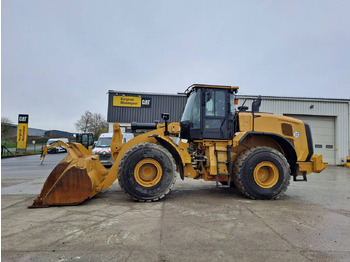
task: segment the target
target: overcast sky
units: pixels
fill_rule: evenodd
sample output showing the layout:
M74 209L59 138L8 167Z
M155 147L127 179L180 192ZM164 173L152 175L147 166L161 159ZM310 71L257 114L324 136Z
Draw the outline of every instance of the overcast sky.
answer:
M74 124L86 110L107 115L107 90L172 93L182 92L190 85L196 83L235 85L240 87L239 94L308 97L339 98L350 99L350 1L322 0L227 1L213 0L184 1L148 0L123 1L51 0L2 0L1 13L2 24L1 115L9 118L16 124L18 114L29 114L29 128L54 129L76 132Z

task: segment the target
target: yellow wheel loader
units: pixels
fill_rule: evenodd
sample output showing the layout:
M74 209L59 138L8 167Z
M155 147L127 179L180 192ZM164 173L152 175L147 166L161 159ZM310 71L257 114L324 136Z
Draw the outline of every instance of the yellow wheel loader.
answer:
M186 178L202 179L229 186L235 185L242 194L253 199L277 199L285 192L292 176L294 181L306 181L306 175L313 172L319 173L328 165L322 161L322 155L313 155L313 144L309 125L300 120L288 117L258 112L261 101L260 97L252 103L251 112L244 105L236 108L237 100L235 96L239 87L228 86L202 85L195 84L186 89L188 100L180 123L168 123L169 114L162 113L163 123L132 123L132 130L147 129L151 131L142 133L126 143L122 143L122 134L118 124L114 124L114 133L111 146L114 163L109 172L102 166L97 155L93 155L79 143L64 143L69 153L56 167L47 178L40 194L30 207L46 207L54 205L67 205L78 204L111 186L117 178L121 187L132 199L143 202L156 201L166 196L173 187L178 173L182 179ZM44 157L48 148L44 148Z

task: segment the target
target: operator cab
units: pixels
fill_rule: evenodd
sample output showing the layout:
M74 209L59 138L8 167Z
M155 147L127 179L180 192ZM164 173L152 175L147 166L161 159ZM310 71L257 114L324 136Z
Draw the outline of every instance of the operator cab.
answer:
M94 138L92 133L78 133L74 135L77 143L81 143L84 147L88 149L89 147L94 145Z
M232 139L234 131L234 126L235 106L234 102L238 87L231 86L200 85L196 84L189 87L186 91L188 98L180 124L180 137L191 141L205 139L221 139L223 140Z

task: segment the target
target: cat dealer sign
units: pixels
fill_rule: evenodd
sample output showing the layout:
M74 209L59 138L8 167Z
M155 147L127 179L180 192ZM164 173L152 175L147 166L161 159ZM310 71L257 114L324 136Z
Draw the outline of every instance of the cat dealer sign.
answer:
M145 108L143 107L150 108L151 106L151 98L147 97L133 96L113 96L113 106L120 107L140 107Z
M21 150L25 150L26 148L28 132L28 129L29 115L25 114L19 114L18 118L17 137L17 149Z

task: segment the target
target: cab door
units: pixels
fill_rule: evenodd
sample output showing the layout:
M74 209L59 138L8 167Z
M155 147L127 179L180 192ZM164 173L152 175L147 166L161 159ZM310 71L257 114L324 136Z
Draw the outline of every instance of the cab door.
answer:
M229 95L228 90L222 89L206 89L203 93L203 107L202 105L203 112L202 114L203 118L202 122L203 138L206 139L225 139L225 140L229 138L229 116L230 108Z

